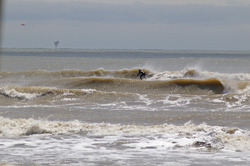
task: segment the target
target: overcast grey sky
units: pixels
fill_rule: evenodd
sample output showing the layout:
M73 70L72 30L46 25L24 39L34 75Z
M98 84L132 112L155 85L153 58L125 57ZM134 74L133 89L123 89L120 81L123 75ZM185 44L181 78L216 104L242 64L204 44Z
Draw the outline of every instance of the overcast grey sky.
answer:
M54 48L54 41L60 41L59 48L78 48L122 49L183 49L206 50L250 50L250 0L6 0L4 4L3 38L2 43L3 47L26 48ZM25 23L25 27L20 25Z

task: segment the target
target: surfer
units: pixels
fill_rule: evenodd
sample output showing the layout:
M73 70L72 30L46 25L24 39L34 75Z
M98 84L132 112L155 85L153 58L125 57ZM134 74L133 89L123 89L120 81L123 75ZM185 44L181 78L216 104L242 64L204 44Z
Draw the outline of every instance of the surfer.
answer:
M139 69L139 74L138 72L137 76L141 75L140 76L141 81L143 77L146 79L146 75L144 71L143 73L143 71Z

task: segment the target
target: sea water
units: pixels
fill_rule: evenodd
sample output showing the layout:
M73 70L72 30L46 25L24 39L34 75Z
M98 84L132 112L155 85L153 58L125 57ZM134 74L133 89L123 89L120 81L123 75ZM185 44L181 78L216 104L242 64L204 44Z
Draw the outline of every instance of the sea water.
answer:
M88 50L66 49L3 49L1 54L0 91L0 165L134 165L229 165L250 165L250 51L202 51L168 50ZM139 68L146 73L146 79L141 80L137 76Z

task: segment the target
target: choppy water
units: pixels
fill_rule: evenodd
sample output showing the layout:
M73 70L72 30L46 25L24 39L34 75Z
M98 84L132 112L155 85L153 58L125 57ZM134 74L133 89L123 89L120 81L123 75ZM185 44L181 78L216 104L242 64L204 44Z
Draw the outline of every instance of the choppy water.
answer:
M246 51L176 51L154 50L78 50L22 49L4 49L1 58L0 88L0 163L30 165L34 164L41 165L250 165L250 157L250 52ZM146 72L146 79L140 80L137 76L138 68Z

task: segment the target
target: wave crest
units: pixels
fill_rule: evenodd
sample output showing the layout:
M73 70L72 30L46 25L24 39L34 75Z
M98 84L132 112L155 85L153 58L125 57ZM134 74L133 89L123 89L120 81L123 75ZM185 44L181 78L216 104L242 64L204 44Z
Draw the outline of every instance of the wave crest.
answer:
M84 123L76 120L74 121L69 121L65 122L61 121L55 121L28 119L12 119L0 117L0 136L5 137L12 137L26 135L24 136L39 135L47 135L45 134L54 135L81 134L81 135L94 136L96 135L101 136L111 135L126 136L132 136L137 137L156 134L157 136L161 135L161 140L164 139L171 145L165 148L180 147L188 147L193 146L197 148L204 148L222 150L220 149L239 151L250 151L250 144L249 131L243 130L237 128L233 128L214 126L207 125L205 124L195 125L189 122L179 126L166 124L147 126L130 125L126 125L103 123ZM154 143L155 139L146 139L146 136L143 140L131 142L127 142L127 146L134 146L135 143L143 149L149 145L159 145ZM144 143L140 143L144 141Z

